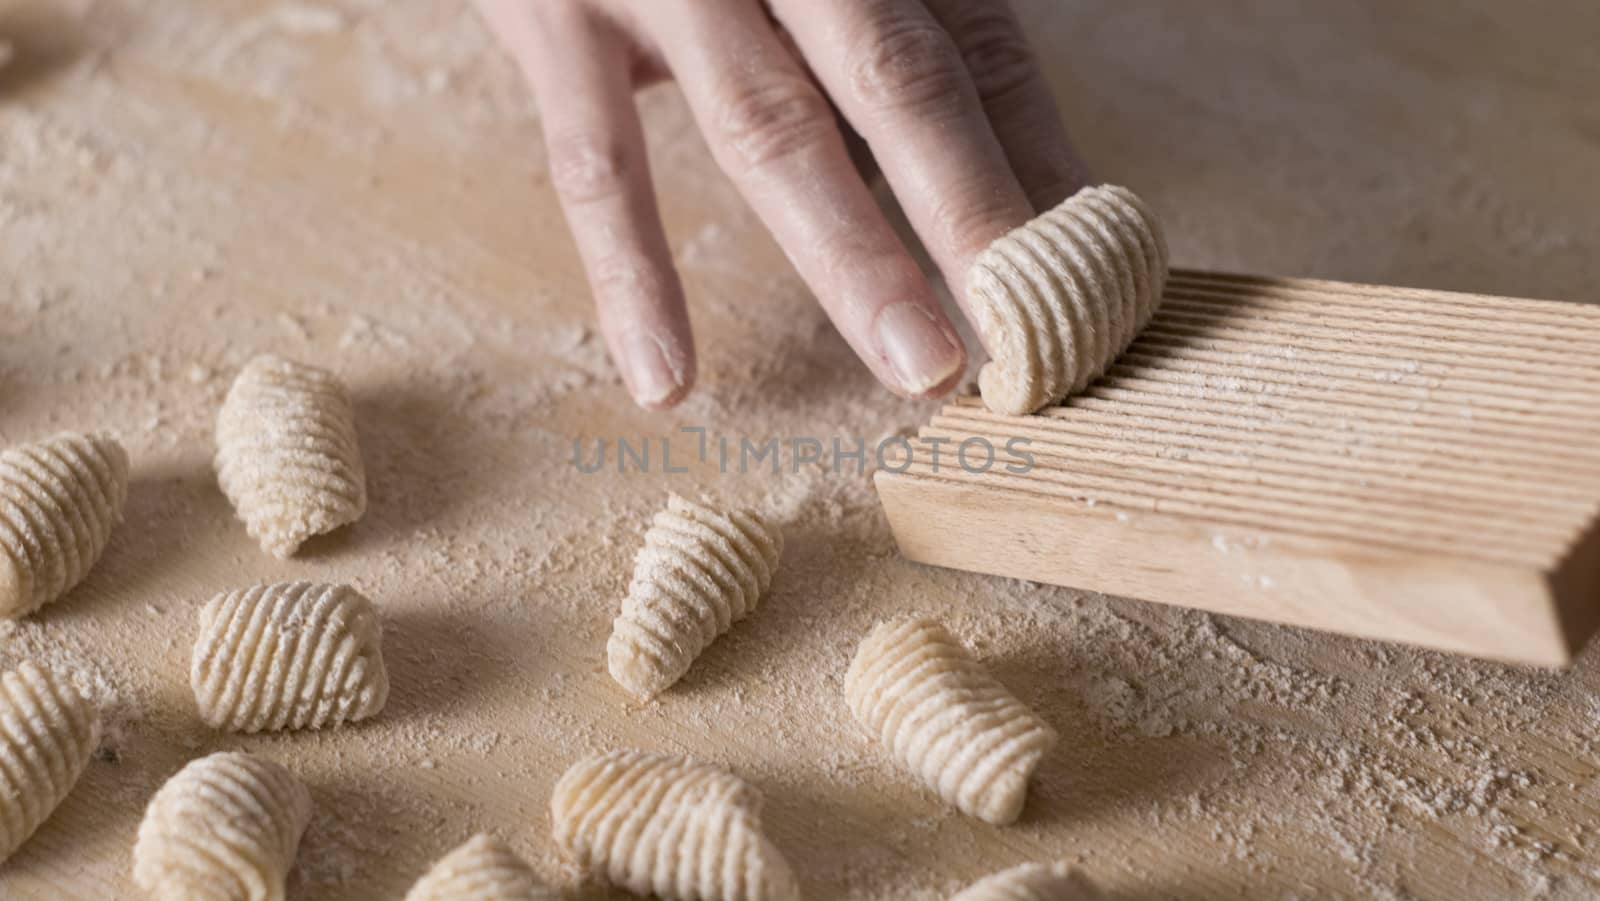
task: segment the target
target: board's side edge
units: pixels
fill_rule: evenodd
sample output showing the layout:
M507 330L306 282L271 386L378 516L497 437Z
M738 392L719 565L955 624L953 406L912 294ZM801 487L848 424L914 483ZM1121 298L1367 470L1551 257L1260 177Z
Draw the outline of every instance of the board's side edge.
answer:
M1394 552L1330 540L1250 530L1158 513L1126 511L997 487L884 470L874 476L877 489L901 552L911 560L950 568L1027 580L1522 663L1566 665L1573 651L1571 622L1565 620L1549 572L1463 557Z

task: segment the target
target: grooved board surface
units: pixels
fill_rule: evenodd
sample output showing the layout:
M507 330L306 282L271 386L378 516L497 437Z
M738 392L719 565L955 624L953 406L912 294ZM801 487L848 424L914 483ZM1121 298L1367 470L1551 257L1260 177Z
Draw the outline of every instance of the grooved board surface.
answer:
M961 397L932 418L907 458L877 477L902 545L914 559L1065 584L1508 658L1562 663L1600 615L1593 574L1600 563L1586 546L1600 505L1600 309L1577 304L1334 283L1175 271L1157 317L1123 357L1086 392L1027 417L991 414L976 397ZM1033 541L1007 541L1004 522L1023 508L1062 511ZM933 442L953 449L974 438L1002 451L996 467L931 454ZM972 547L960 522L975 501L1002 528L1000 539ZM1187 549L1181 579L1140 579L1139 569ZM961 499L946 526L921 498L928 492ZM1119 553L1073 558L1065 545L1097 541ZM1024 448L1029 461L1003 453L1006 446Z

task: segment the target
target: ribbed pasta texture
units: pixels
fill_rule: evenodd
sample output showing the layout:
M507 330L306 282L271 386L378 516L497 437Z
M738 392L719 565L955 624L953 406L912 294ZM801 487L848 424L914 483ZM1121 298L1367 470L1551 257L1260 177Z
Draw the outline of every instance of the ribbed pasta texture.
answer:
M293 554L305 539L356 521L364 514L367 502L364 468L356 435L353 410L341 383L328 371L265 354L248 362L231 387L217 419L215 465L221 489L264 550L283 559Z
M1030 863L1017 866L991 875L977 882L953 896L949 901L1103 901L1105 896L1087 879L1063 863L1049 864Z
M146 811L133 852L135 884L156 901L282 901L286 877L312 809L309 794L296 777L279 765L244 753L222 752L190 762L156 793Z
M381 653L381 625L375 607L363 596L348 586L304 583L282 583L221 593L200 610L200 634L193 648L190 681L202 720L212 727L239 732L316 728L364 719L378 713L386 702L389 684Z
M968 273L968 297L979 330L992 359L980 370L979 385L984 405L997 413L1026 415L1084 389L1110 366L1151 319L1161 300L1168 269L1167 245L1159 223L1139 197L1119 186L1086 187L1051 210L995 241L977 259Z
M105 548L113 527L120 520L127 497L129 464L125 450L109 436L65 433L39 443L11 448L0 454L0 617L19 618L59 598L86 576Z
M905 618L878 625L861 643L845 677L845 692L851 712L899 761L944 799L968 814L1000 826L1016 821L1024 804L1028 781L1041 758L1055 745L1057 734L986 671L940 623L927 618Z
M756 789L720 768L678 757L621 749L576 763L559 779L551 801L554 836L560 847L586 870L632 892L677 901L780 901L799 898L798 883L784 858L762 833L760 817L762 798Z
M733 624L753 611L770 584L781 557L783 541L778 528L751 512L723 513L672 495L665 510L656 515L636 559L631 583L607 646L609 672L618 683L640 699L650 699L679 680L702 651Z
M98 710L55 673L31 662L26 662L0 676L0 863L11 856L53 812L78 781L99 741L100 721Z
M558 897L555 892L541 885L531 868L500 841L486 834L479 834L441 859L405 896L405 901L554 901Z

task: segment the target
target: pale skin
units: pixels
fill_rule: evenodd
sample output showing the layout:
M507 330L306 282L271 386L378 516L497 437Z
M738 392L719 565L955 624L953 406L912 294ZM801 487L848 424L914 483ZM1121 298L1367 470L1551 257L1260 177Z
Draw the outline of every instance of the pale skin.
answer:
M585 267L606 342L633 399L644 408L665 408L680 402L695 385L696 360L686 301L658 212L633 92L661 80L675 79L716 161L783 249L839 331L880 382L902 397L934 397L955 388L965 370L966 350L923 273L876 203L849 147L859 134L940 273L958 296L969 265L988 244L1088 182L1021 27L1003 0L480 0L486 18L524 71L539 104L553 182Z

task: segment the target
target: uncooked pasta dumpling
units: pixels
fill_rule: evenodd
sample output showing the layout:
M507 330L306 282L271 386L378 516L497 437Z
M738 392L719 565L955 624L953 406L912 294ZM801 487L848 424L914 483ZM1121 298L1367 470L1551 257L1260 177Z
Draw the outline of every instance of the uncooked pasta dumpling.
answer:
M128 493L129 459L122 446L108 436L66 433L38 443L10 448L0 453L0 618L22 617L55 600L82 581L106 547L113 527L121 518Z
M499 840L486 834L479 834L438 861L407 893L404 901L557 901L557 893L541 885L531 868Z
M1104 901L1104 895L1086 877L1062 863L1050 864L1029 863L1006 869L982 879L953 896L949 901Z
M968 814L998 825L1013 823L1021 813L1032 772L1057 740L1056 732L987 672L939 622L925 618L906 618L880 624L862 641L845 677L846 700L853 714L896 759L945 800Z
M5 860L25 842L67 796L85 769L99 742L100 722L98 710L57 674L28 660L0 677L0 863Z
M327 727L371 717L383 709L390 686L381 653L381 625L374 605L348 585L285 583L225 592L210 600L200 612L200 634L193 648L190 683L203 721L215 728L244 732Z
M281 765L244 753L220 752L191 762L171 778L153 797L141 823L133 853L135 884L156 901L283 901L286 878L312 810L306 787Z
M609 672L618 683L642 701L654 697L682 677L700 653L735 622L752 612L769 587L782 553L782 536L777 527L751 511L723 512L673 495L666 509L656 515L635 562L632 580L607 645Z
M364 467L357 439L353 409L340 382L328 371L265 354L248 362L231 387L217 419L215 467L221 489L264 550L282 559L291 556L306 539L354 522L365 513L367 498Z
M996 412L1021 416L1081 391L1106 370L1150 321L1160 303L1168 272L1167 245L1158 220L1135 194L1118 186L1086 187L1050 210L993 242L975 261L966 277L968 302L991 361L980 370L979 387L985 406Z
M761 831L761 794L742 780L720 768L679 757L631 750L620 750L581 761L568 769L556 785L550 805L556 843L584 869L632 892L675 901L798 901L799 888L786 860Z

